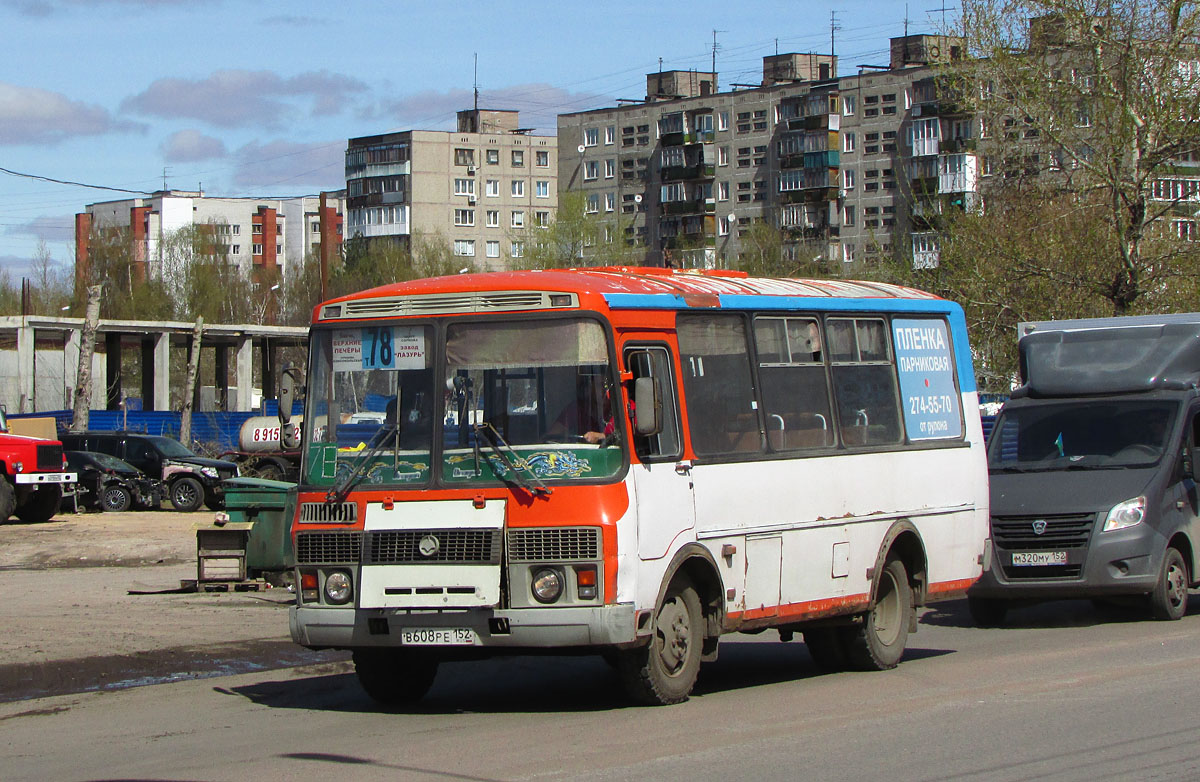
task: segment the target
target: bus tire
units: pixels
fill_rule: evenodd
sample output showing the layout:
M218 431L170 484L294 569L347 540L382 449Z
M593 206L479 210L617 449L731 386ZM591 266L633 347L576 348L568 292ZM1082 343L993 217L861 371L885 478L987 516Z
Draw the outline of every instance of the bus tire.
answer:
M415 703L422 699L432 686L438 667L438 661L426 654L401 649L385 648L359 648L353 650L352 657L358 681L366 693L379 704L386 706L402 705Z
M885 565L878 583L874 605L865 615L862 624L842 629L847 659L854 669L866 671L891 669L897 665L904 652L910 625L915 609L905 566L899 559L889 559Z
M47 484L40 486L28 495L23 503L17 507L16 512L17 517L25 522L38 523L48 521L59 511L62 498L62 486L57 484Z
M985 628L996 628L1004 625L1009 607L1008 603L1002 599L992 598L968 597L968 610L972 619L977 626Z
M687 700L697 679L703 646L703 616L699 596L689 580L678 575L668 588L656 613L654 634L648 644L620 652L618 669L626 692L636 703L653 706L680 703Z
M818 667L827 672L837 672L846 670L847 666L846 652L840 628L830 627L824 627L805 630L803 634L804 640L810 656Z
M1188 572L1183 556L1174 546L1167 548L1156 585L1149 598L1151 614L1156 620L1179 620L1186 614L1188 603Z
M6 479L0 476L0 524L9 520L15 511L16 505L16 496L14 486Z

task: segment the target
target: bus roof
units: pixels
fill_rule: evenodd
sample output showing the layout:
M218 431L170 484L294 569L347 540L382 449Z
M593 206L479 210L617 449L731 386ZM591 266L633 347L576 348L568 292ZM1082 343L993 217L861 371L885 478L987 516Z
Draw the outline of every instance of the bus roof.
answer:
M327 305L368 300L405 300L414 297L433 296L438 298L481 291L548 292L574 293L580 295L580 305L587 306L586 299L591 296L601 297L610 309L640 308L749 307L766 300L761 297L796 299L845 299L874 301L877 307L884 300L917 300L930 303L944 301L935 295L919 290L891 284L859 281L769 278L751 277L742 272L723 270L685 270L650 267L596 267L579 269L561 269L476 273L422 279L385 285L333 299L318 306L313 315L318 316ZM401 314L386 308L373 308L359 313L360 318ZM501 309L538 309L538 305L520 306L520 300L512 299L512 306ZM458 305L453 311L475 310ZM495 306L481 306L477 308L498 311Z

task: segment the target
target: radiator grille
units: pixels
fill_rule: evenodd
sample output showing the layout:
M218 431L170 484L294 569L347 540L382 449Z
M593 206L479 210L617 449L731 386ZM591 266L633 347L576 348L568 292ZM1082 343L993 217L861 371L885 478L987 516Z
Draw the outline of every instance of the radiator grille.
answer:
M1015 516L993 517L991 521L993 541L1001 548L1011 551L1079 549L1087 547L1095 519L1094 514L1072 514L1056 516ZM1039 535L1034 532L1035 521L1044 521L1046 525L1044 533Z
M1073 565L1024 566L1016 567L1004 565L1003 570L1006 577L1011 581L1038 579L1036 580L1079 578L1082 571L1082 565L1077 564Z
M551 303L550 293L542 291L482 291L471 293L450 293L392 297L381 297L345 302L343 306L344 317L371 317L431 314L446 314L488 311L511 311L537 309L546 309L578 306L577 296L573 294L556 294L555 302ZM559 302L559 296L570 296L569 304ZM322 317L332 317L327 313Z
M354 523L358 517L358 505L354 502L347 502L335 505L321 502L309 502L301 504L299 518L301 523Z
M513 562L530 562L592 560L599 559L601 554L600 528L586 527L584 528L559 528L515 529L509 531L508 540L509 559Z
M357 531L323 531L321 532L299 532L296 537L296 556L298 564L357 563L361 558L362 533Z
M364 564L398 564L443 563L498 564L500 560L500 531L493 529L437 529L433 530L383 530L368 533L365 549ZM421 539L427 539L426 550L433 549L427 556L421 552Z
M63 450L61 444L56 443L54 444L37 445L36 450L36 455L37 469L40 471L61 471L63 468Z

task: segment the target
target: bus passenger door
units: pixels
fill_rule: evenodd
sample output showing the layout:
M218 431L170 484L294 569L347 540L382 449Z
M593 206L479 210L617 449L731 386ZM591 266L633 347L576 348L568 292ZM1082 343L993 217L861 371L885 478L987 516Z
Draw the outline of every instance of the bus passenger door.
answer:
M631 466L636 501L639 557L644 560L659 559L670 553L677 538L695 527L695 511L690 463L683 461L676 387L672 367L671 354L665 346L638 346L625 349L625 364L635 379L649 377L656 380L661 404L658 415L660 426L656 434L638 435L636 431L637 409L631 406L630 417L635 425L632 435L634 450L640 463Z

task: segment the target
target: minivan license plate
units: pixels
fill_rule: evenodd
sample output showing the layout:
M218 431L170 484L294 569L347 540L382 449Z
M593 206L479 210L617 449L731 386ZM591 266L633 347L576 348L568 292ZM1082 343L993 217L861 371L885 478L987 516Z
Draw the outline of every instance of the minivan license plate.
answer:
M401 637L401 643L405 645L473 645L475 641L475 632L468 628L410 628L402 630Z
M1012 554L1012 566L1035 566L1064 565L1068 563L1066 551L1054 551L1052 552L1016 552Z

